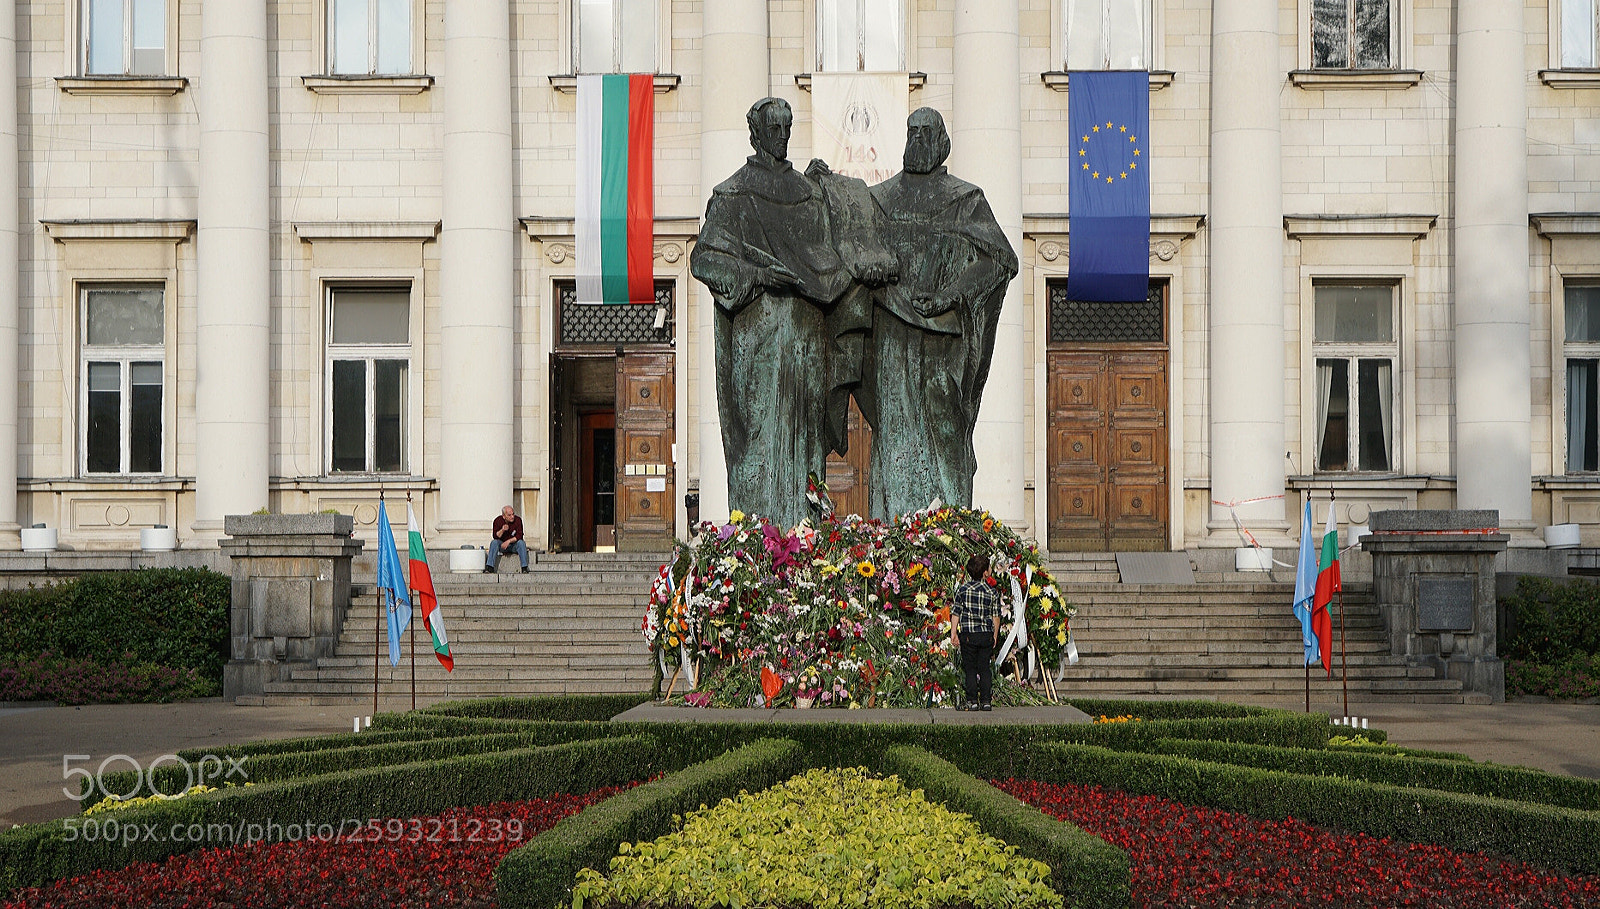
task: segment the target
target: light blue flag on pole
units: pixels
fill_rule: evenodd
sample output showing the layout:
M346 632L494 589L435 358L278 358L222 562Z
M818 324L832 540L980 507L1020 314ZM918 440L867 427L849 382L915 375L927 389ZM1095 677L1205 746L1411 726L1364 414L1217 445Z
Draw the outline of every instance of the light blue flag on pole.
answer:
M399 559L393 533L381 498L378 519L377 586L382 593L382 601L387 613L387 625L390 665L397 666L401 658L400 638L410 623L412 609L408 591L408 581Z
M1300 541L1299 555L1297 564L1293 611L1301 623L1305 665L1320 661L1319 642L1313 629L1312 614L1318 571L1318 562L1313 546L1312 536L1313 530L1311 505L1308 499L1305 506Z

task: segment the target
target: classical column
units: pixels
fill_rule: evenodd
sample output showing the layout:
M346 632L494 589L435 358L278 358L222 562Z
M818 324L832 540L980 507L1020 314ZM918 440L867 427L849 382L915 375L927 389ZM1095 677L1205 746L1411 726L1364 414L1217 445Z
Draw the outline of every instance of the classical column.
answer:
M982 187L999 224L1020 256L1022 249L1022 157L1020 131L1021 87L1018 4L1012 0L956 0L954 15L954 45L951 173ZM976 424L974 443L978 465L973 488L973 506L986 509L1022 533L1032 529L1024 505L1026 366L1033 359L1024 348L1022 284L1020 275L1010 284L1000 318L990 373Z
M1457 508L1499 510L1503 527L1532 526L1530 307L1524 39L1522 5L1498 0L1461 0L1457 7L1455 154L1455 435Z
M440 334L440 532L453 538L480 542L501 507L513 503L513 322L514 236L510 43L509 0L478 0L445 4L444 69L440 80L444 121Z
M205 0L202 11L200 79L196 88L200 133L197 242L198 272L195 543L208 546L221 534L224 515L250 513L268 505L271 283L267 17L267 0Z
M1212 11L1209 220L1209 411L1211 499L1235 505L1240 520L1260 539L1264 530L1282 538L1287 530L1284 502L1274 498L1285 491L1284 299L1283 272L1284 237L1281 185L1280 91L1282 84L1278 4L1250 0L1214 0ZM1237 540L1228 506L1212 505L1208 529L1213 538Z
M18 522L18 418L19 272L18 257L19 189L16 42L16 0L0 0L0 85L7 88L0 96L0 549L17 549L20 545Z
M770 73L767 3L748 0L704 0L702 7L703 31L701 61L702 82L701 197L708 200L714 187L734 173L752 152L745 114L753 103L769 93ZM714 338L714 298L703 284L691 280L696 338L690 349L697 375L695 384L698 409L698 465L701 520L723 520L729 514L728 481L717 401Z

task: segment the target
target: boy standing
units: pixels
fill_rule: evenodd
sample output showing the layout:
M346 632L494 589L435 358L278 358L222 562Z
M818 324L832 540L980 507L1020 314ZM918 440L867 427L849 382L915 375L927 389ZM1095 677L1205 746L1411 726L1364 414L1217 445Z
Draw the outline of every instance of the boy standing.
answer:
M957 710L991 711L992 654L998 643L999 627L999 593L983 580L989 563L985 556L974 554L965 565L970 579L957 588L952 599L951 622L951 642L959 649L964 675L965 701Z

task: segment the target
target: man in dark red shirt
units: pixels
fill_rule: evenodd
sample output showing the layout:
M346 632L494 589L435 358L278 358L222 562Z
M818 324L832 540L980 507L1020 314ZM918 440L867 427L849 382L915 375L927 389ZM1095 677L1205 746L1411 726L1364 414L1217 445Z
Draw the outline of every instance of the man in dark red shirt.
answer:
M524 539L524 530L522 521L514 512L512 506L506 505L493 524L493 537L487 553L486 573L496 573L498 559L503 553L516 552L520 559L522 573L528 573L528 555Z

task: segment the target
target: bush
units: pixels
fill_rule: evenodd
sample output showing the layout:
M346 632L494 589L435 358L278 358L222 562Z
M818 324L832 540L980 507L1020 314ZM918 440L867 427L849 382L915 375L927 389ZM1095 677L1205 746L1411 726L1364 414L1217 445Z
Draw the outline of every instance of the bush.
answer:
M51 701L66 705L150 702L159 703L215 695L219 688L217 680L201 677L199 670L170 668L136 660L135 654L126 654L123 662L105 662L92 659L73 659L46 652L35 656L0 658L0 701Z
M766 738L689 768L632 789L570 817L504 857L495 874L500 906L545 909L569 905L576 874L583 868L605 868L622 843L654 839L671 829L675 816L745 791L760 791L802 770L806 765L803 749L793 741Z
M1561 580L1532 576L1521 576L1518 581L1515 593L1503 600L1507 627L1502 638L1502 658L1557 665L1575 656L1592 656L1600 654L1600 584L1577 580Z
M1600 870L1600 813L1471 795L1233 766L1169 755L1122 753L1099 747L1057 743L1034 745L1036 780L1104 786L1133 794L1156 795L1187 804L1227 809L1266 819L1294 818L1314 824L1412 842L1441 844L1456 849L1501 854L1574 873L1593 874Z
M1216 742L1163 739L1154 744L1157 751L1211 762L1321 776L1333 776L1410 788L1430 789L1495 797L1590 811L1600 810L1600 781L1557 775L1517 767L1410 756L1326 750L1310 750Z
M243 744L222 746L206 746L180 750L175 753L180 759L196 762L208 756L219 757L238 757L266 755L380 744L395 741L419 740L434 737L433 731L418 729L370 729L362 732L333 734L287 739L267 740Z
M1553 663L1542 663L1520 660L1508 660L1506 666L1506 694L1511 697L1528 696L1541 696L1562 699L1583 699L1600 697L1600 654L1592 655L1575 654Z
M220 687L223 666L228 657L231 580L225 575L202 569L148 569L94 574L52 586L21 591L0 591L0 655L16 658L47 654L104 665L124 663L147 664L181 671L194 670L202 682Z
M0 832L0 894L22 886L37 886L97 869L117 869L139 861L152 861L202 848L212 839L227 844L284 838L290 825L331 825L345 833L370 818L402 818L439 813L447 808L547 796L559 792L579 794L648 777L660 769L653 740L643 737L617 738L348 771L278 783L224 789L120 812L103 820L77 817ZM89 824L111 824L120 833L134 834L125 842L114 838L85 839ZM172 836L170 830L201 829L205 836Z
M420 712L453 716L524 720L573 721L608 721L616 715L654 699L649 692L631 694L583 694L516 698L506 697L445 702L425 708Z
M1068 907L1127 907L1130 900L1129 858L1126 852L1068 822L1057 820L980 780L961 772L952 764L920 748L898 747L886 750L881 766L882 772L897 774L908 787L916 787L954 811L970 815L986 832L1017 848L1021 854L1048 864L1052 868L1051 887L1064 896Z

